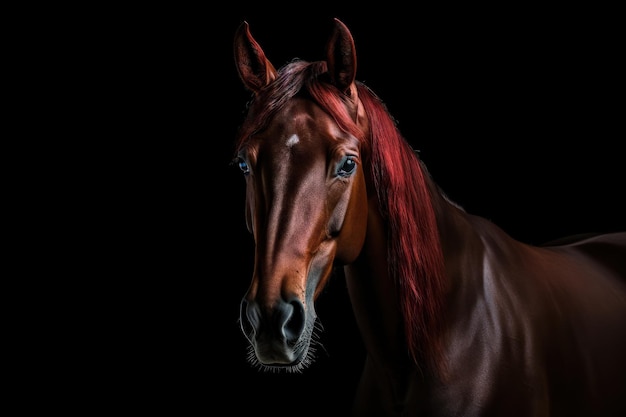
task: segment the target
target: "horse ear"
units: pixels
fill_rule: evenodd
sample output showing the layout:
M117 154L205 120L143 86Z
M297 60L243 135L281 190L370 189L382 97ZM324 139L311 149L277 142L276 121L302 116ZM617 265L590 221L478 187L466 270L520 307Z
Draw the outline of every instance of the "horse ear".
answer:
M234 41L234 57L238 73L246 88L256 93L275 79L277 75L276 69L266 57L264 52L261 47L252 36L250 32L248 23L244 20L236 31Z
M327 61L329 74L331 78L332 83L344 93L348 93L350 88L356 77L356 52L353 38L347 26L337 18L334 18L335 23L333 32L327 45Z

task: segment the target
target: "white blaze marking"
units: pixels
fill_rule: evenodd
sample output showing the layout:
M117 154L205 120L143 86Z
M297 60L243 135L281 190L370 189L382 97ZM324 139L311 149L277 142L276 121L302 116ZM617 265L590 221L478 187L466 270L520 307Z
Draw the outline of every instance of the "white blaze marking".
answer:
M298 138L297 134L293 134L292 136L287 139L286 144L289 148L293 146L299 142L299 136Z

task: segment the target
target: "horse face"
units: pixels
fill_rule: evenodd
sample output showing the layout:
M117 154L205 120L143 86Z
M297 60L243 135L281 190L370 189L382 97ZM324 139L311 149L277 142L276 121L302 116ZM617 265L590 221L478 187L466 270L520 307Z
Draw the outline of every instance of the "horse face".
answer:
M246 177L246 215L248 227L255 239L255 258L252 282L241 304L241 327L256 353L249 358L262 367L298 370L310 363L312 356L311 342L316 316L314 301L331 275L334 265L352 262L359 255L365 236L367 213L367 200L364 176L361 164L360 144L357 138L339 129L332 118L313 102L303 98L293 98L272 120L266 129L252 136L239 155L239 165Z

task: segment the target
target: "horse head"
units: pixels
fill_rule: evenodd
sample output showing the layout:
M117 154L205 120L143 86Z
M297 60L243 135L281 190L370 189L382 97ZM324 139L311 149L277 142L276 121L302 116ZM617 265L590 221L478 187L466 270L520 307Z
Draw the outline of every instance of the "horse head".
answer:
M365 237L367 218L366 177L362 163L367 156L365 140L369 127L355 84L356 58L353 38L343 23L335 19L334 31L327 45L325 61L309 62L296 60L277 70L251 34L247 22L241 24L235 35L234 54L237 70L243 84L252 94L246 117L241 127L235 160L244 175L246 183L246 224L255 241L255 257L252 281L241 303L240 318L241 328L253 348L252 361L264 369L300 370L312 361L314 333L317 318L314 303L332 274L334 265L351 263L361 251Z

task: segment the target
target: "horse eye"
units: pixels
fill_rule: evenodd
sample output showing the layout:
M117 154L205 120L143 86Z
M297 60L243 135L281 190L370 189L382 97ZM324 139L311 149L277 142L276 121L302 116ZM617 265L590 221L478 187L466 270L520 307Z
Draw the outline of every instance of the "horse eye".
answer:
M339 167L337 174L344 177L347 177L353 174L356 168L356 164L355 160L351 157L347 157Z
M250 171L250 169L248 165L244 160L240 158L237 162L239 168L244 174L248 174Z

